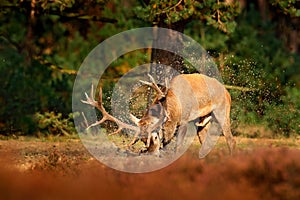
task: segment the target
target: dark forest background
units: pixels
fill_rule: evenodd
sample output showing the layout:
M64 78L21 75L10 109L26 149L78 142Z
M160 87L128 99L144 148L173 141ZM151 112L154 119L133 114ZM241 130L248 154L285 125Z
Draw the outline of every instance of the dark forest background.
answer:
M76 133L72 122L73 116L71 106L71 99L73 83L78 69L84 59L93 48L107 38L123 31L133 28L155 26L170 28L184 33L200 43L214 59L232 96L232 128L235 135L284 137L297 136L300 132L300 2L295 0L257 0L253 1L245 0L236 1L232 0L149 0L129 1L111 0L1 0L0 6L0 133L6 135L38 135L43 134L67 135ZM136 51L121 58L110 66L106 74L113 79L117 79L133 67L151 60L151 54L147 51Z

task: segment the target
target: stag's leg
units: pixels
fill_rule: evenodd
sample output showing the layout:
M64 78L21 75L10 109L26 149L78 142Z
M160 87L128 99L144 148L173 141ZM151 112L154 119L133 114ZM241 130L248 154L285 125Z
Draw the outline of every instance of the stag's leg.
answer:
M220 133L221 132L220 127L217 122L213 114L213 113L211 114L212 118L205 126L199 127L197 132L199 140L201 144L200 150L199 153L199 158L201 159L205 157L214 147L217 142L218 138L218 133ZM218 128L219 126L219 130Z
M178 131L176 143L176 151L178 151L178 150L181 146L186 135L187 131L187 125L180 125L178 129Z
M228 111L226 115L226 117L223 127L222 126L224 136L225 136L226 141L231 154L231 156L233 152L236 144L236 142L231 132L230 123L230 111Z
M203 144L206 138L207 134L207 132L211 124L211 122L209 122L203 126L198 126L197 131L198 138L201 145Z
M224 132L223 130L224 137L225 136L228 147L230 151L231 156L232 155L235 148L236 143L235 139L234 139L230 129L230 122L228 123L227 121L223 128Z
M214 111L213 112L214 115L221 127L227 143L231 156L232 154L236 143L231 132L230 123L230 101L227 101L227 103L222 104L219 108ZM225 118L224 120L224 116L225 114Z

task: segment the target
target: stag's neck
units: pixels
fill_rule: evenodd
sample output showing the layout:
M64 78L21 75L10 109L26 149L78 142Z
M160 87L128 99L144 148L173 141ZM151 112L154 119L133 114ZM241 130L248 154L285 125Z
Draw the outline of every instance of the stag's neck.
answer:
M182 111L182 107L180 102L178 98L171 89L170 91L169 89L167 96L164 107L165 107L167 114L168 119L175 122L179 122L182 116L181 117Z

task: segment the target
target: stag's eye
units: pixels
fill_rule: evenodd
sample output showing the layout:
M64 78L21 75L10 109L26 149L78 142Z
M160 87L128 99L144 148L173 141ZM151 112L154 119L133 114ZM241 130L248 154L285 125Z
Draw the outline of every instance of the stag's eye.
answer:
M152 132L152 137L155 141L156 140L160 137L158 137L158 133L156 132Z

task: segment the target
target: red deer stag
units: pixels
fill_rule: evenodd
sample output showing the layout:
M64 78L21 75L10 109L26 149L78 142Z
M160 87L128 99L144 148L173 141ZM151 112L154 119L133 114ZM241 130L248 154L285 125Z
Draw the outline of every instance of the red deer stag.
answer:
M226 139L227 144L231 154L235 146L235 141L232 135L230 127L230 112L231 100L230 95L223 85L215 79L201 74L182 74L173 78L170 83L165 92L161 90L150 75L149 76L152 82L140 81L151 87L157 92L157 96L153 104L149 107L144 116L140 120L131 115L132 120L136 123L137 127L124 123L110 115L105 111L102 105L102 92L99 93L99 102L93 100L93 90L90 97L86 94L87 100L82 102L93 106L99 109L103 113L103 118L90 126L98 125L106 120L114 121L120 128L115 132L119 132L124 128L137 131L132 141L129 145L133 145L139 136L144 141L149 152L157 152L162 147L170 142L173 137L177 136L177 147L181 145L186 135L187 129L187 123L197 120L195 124L198 128L198 136L201 144L205 141L206 135L212 120L219 124Z

